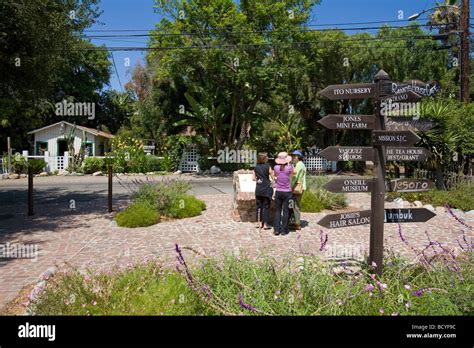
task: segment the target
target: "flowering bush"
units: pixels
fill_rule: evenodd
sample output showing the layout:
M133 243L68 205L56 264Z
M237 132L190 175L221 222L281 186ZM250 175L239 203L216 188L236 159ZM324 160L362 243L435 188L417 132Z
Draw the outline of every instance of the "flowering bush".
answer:
M91 174L99 171L103 171L105 168L105 163L103 159L102 158L92 157L88 157L84 159L83 166L83 170L85 174Z
M118 173L129 172L136 173L145 172L147 166L143 144L140 140L129 137L127 138L115 137L112 142L112 152L107 154L107 156L112 156L113 170Z

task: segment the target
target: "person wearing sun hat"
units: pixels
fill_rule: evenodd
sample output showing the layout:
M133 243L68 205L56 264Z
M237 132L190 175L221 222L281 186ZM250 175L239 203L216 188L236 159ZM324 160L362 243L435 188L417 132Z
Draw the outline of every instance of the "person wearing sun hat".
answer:
M285 235L289 233L289 228L288 224L289 216L289 203L292 197L291 188L291 176L295 173L291 164L292 158L287 152L280 152L275 160L274 174L275 178L275 209L274 232L275 236L280 234Z
M306 189L306 168L302 160L304 157L301 151L296 150L292 152L295 175L291 177L291 181L293 208L292 210L295 222L294 227L297 231L301 229L301 200L304 193Z

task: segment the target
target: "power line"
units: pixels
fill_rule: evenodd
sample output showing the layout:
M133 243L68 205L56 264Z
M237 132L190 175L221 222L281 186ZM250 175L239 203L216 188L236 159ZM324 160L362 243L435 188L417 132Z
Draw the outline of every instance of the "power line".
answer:
M123 86L121 82L120 76L119 76L115 61L113 53L113 51L111 51L111 55L113 64L115 71L117 77L121 88L122 92L124 91Z
M304 24L304 26L311 27L339 26L352 25L360 25L375 24L398 23L405 23L409 22L420 25L419 21L425 21L430 19L428 18L419 18L416 22L409 20L389 20L381 21L359 22L332 23L320 24ZM97 29L93 29L84 30L84 32L137 32L144 31L149 32L157 29L151 29ZM228 30L228 27L221 27L217 26L213 29L220 30ZM474 17L469 18L474 20ZM340 30L346 30L345 28Z
M241 44L234 44L230 45L226 44L221 45L189 46L178 46L156 47L103 47L83 48L83 50L97 50L120 51L151 51L183 49L225 49L243 47L249 47L268 46L273 47L284 46L305 45L317 43L339 43L345 40L320 40L318 41L307 41L283 43L279 44L273 43L263 43ZM417 47L387 46L378 46L358 45L354 48L361 47L378 49L376 48L413 49ZM379 37L378 41L391 41ZM355 42L359 42L362 40L351 40ZM423 46L423 50L430 49ZM405 38L406 41L414 38ZM365 40L369 42L374 40ZM432 48L438 50L441 48Z
M427 27L438 26L443 26L450 23L434 25L423 24L404 26L387 26L365 27L337 28L313 29L306 29L302 28L298 29L276 30L262 30L240 31L228 31L224 34L230 35L253 34L261 33L259 34L286 33L295 33L318 32L341 31L365 31L369 30L392 29L412 29L417 26ZM109 38L122 37L165 37L169 36L173 37L186 36L191 36L212 35L213 30L202 33L192 32L170 33L157 32L146 34L120 34L98 35L86 35L85 38L104 38L111 37Z

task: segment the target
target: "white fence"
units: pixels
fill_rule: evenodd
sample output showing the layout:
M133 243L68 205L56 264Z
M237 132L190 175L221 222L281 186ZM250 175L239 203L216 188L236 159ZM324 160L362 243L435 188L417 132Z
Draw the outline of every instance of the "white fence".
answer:
M36 156L27 154L29 153L26 150L21 153L27 159L42 159L46 162L46 166L42 169L48 173L52 172L57 171L61 172L67 170L69 163L69 157L68 152L64 152L64 156L50 156L48 151L45 152L43 156L36 155Z

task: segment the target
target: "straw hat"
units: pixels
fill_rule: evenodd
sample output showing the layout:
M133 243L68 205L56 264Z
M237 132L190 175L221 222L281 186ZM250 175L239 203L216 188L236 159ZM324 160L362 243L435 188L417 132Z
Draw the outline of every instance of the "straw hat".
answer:
M289 153L285 152L280 152L275 160L275 163L278 164L287 164L291 162L292 161L292 157L287 154Z

